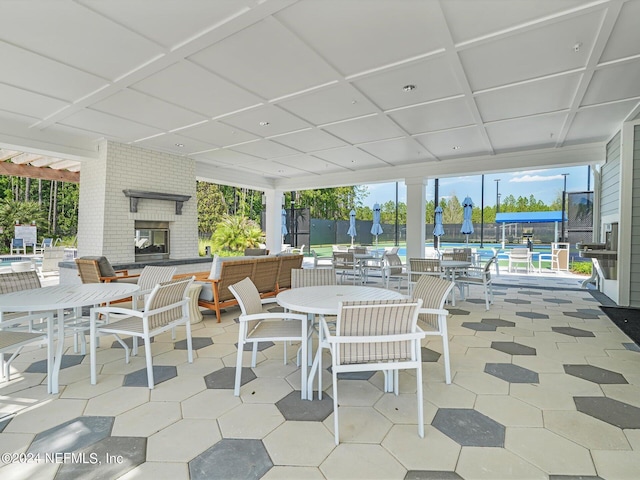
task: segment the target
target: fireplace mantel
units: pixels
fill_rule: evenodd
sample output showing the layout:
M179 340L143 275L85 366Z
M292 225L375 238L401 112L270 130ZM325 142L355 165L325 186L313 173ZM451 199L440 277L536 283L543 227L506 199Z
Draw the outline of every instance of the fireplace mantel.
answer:
M192 196L156 192L142 191L126 189L122 191L130 200L130 213L136 213L139 199L152 199L170 201L176 201L175 210L176 215L181 215L182 211L183 203L189 200Z

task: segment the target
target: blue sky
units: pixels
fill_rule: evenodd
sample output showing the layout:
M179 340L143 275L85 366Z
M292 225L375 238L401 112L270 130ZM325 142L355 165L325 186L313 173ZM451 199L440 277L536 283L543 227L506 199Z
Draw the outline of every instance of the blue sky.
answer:
M516 198L520 196L529 197L532 193L535 198L549 204L562 192L564 181L563 173L568 173L567 182L567 192L587 191L587 166L552 169L542 169L519 172L502 173L485 175L485 191L484 198L485 206L496 205L496 182L502 199L511 194ZM478 207L481 203L481 175L460 177L442 178L439 182L439 198L445 198L456 195L461 202L468 195ZM388 201L395 201L395 183L379 183L377 184L367 184L369 195L364 201L365 206L372 206L377 202L382 204ZM406 203L406 189L404 182L400 182L398 190L398 201ZM430 179L427 186L427 200L434 198L434 180ZM593 190L593 178L589 186Z

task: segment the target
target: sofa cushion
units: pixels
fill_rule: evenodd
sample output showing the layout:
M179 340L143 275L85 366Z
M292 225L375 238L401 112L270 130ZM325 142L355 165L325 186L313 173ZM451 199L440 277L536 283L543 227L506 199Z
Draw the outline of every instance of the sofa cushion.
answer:
M212 287L212 283L210 282L194 282L195 284L202 285L202 288L199 295L199 299L206 301L213 302L214 300Z
M105 256L85 256L81 259L91 260L95 260L98 262L98 266L101 273L101 276L106 277L116 277L116 273L112 266L108 260Z
M225 257L220 257L216 254L214 257L211 267L210 273L208 278L212 280L216 280L220 278L222 266L222 263L230 261L235 261L252 259L256 257L247 256Z

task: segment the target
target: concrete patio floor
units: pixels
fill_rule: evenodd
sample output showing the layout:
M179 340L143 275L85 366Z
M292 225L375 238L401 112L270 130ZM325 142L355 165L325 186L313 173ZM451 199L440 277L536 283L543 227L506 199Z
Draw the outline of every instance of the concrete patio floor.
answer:
M98 355L98 385L89 385L89 357L75 354L69 340L59 395L47 395L43 369L44 349L31 348L15 359L13 381L0 384L0 453L4 453L0 479L116 479L314 478L411 479L637 479L640 462L640 354L637 346L600 311L600 296L579 288L582 278L569 274L510 275L503 271L495 280L495 304L486 312L481 289L472 287L470 298L448 309L453 383L445 385L440 343L435 336L423 342L424 377L425 439L417 437L415 383L410 373L400 373L400 396L383 392L380 373L340 380L340 446L334 445L330 372L324 371L324 400L300 401L300 372L295 366L295 348L288 348L289 362L284 366L282 345L265 345L258 355L257 368L245 368L240 398L232 396L239 309L228 309L219 325L210 313L194 326L195 361L187 364L183 330L174 342L169 334L157 338L152 346L157 385L152 392L147 388L143 350L126 366L122 349L112 347L111 338L103 338Z

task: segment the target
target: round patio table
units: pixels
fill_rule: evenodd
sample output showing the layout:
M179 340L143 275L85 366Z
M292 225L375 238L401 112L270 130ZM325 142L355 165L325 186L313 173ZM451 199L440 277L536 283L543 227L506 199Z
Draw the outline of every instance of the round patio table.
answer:
M50 393L58 393L59 388L58 381L65 337L64 332L65 325L64 314L64 309L73 309L85 306L92 306L123 299L129 297L140 288L137 284L116 283L106 283L58 285L18 291L0 295L0 309L4 312L46 312L57 311L58 333L57 347L53 360L53 365L51 377L48 381Z

